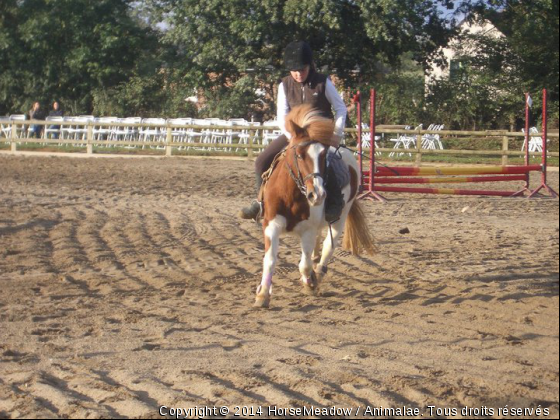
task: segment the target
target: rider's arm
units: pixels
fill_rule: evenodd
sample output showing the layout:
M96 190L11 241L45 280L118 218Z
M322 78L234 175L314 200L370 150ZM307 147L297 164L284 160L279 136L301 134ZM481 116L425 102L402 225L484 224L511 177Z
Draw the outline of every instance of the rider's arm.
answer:
M335 130L335 134L338 138L338 142L343 136L343 131L345 127L345 122L347 114L347 109L342 99L338 93L334 85L329 78L327 78L325 92L326 97L331 104L333 108L334 112Z
M285 120L287 115L290 111L290 107L288 103L283 85L281 82L278 88L277 111L277 119L280 129L285 136L289 139L291 138L291 134L286 130L285 125Z

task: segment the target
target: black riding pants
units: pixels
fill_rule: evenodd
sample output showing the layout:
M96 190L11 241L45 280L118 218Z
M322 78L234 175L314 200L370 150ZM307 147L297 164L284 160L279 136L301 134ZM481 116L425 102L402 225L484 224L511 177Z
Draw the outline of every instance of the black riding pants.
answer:
M279 153L288 145L289 141L285 135L281 135L270 143L258 156L255 162L255 170L257 178L260 178L263 173L267 171L270 167L276 155Z

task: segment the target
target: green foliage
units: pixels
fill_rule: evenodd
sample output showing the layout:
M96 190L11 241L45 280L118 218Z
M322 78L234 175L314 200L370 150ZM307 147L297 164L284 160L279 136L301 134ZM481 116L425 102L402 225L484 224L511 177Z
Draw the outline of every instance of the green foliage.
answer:
M271 118L275 113L275 97L278 80L287 74L282 58L284 47L293 40L306 39L313 47L317 68L340 79L340 89L348 91L378 89L378 124L445 123L448 128L506 128L523 118L523 93L531 91L535 104L532 116L535 122L539 119L542 87L548 87L551 100L550 112L557 127L559 90L558 0L398 0L193 0L0 0L0 114L27 112L32 102L39 100L45 106L57 98L68 113L127 116L194 116ZM506 36L500 39L478 36L463 39L461 46L470 45L476 52L458 49L463 63L456 79L439 81L425 96L423 69L431 62L441 61L440 49L457 33L453 15L441 12L445 7L469 14L472 10L493 22ZM184 99L195 94L202 96L199 109Z
M163 115L170 118L177 117L197 117L196 107L190 102L185 101L186 92L178 92L176 88L166 87L163 74L157 74L150 77L132 77L127 81L109 89L98 89L93 92L93 104L96 115L110 115L124 117L130 116L159 117Z
M246 116L255 112L254 105L264 100L259 110L274 109L274 88L278 79L287 74L282 61L283 48L292 40L305 39L312 45L318 67L344 80L347 87L352 88L376 78L379 73L379 62L398 68L403 53L409 53L423 61L454 32L442 17L437 6L451 2L430 0L373 0L358 2L347 0L266 0L259 2L243 0L146 0L144 11L155 21L166 21L168 28L163 37L163 42L180 52L171 66L182 73L182 80L193 88L202 88L205 93L208 107L213 107L220 116L234 111L236 116ZM254 92L258 89L264 89L266 93L262 99Z
M558 126L559 57L558 36L558 0L495 0L478 5L478 13L471 16L473 20L484 18L492 22L505 36L497 37L483 33L460 36L455 51L462 68L449 80L441 80L432 86L427 103L428 113L448 126L456 128L516 128L524 118L524 94L530 91L534 104L531 113L531 125L539 123L542 111L542 88L548 88L552 126Z
M449 77L438 81L431 86L427 102L428 113L451 128L481 129L486 128L505 128L523 116L524 104L523 84L517 63L518 59L511 51L507 38L497 38L491 35L481 34L466 34L458 37L454 48L456 54L455 63L458 63Z
M494 0L490 3L495 6L484 12L485 16L492 20L495 24L506 36L513 55L519 57L517 64L518 70L522 77L524 84L529 91L535 92L546 86L553 100L558 100L559 68L560 64L559 41L559 0ZM499 7L500 13L495 10Z
M32 102L38 100L46 104L56 99L60 100L69 112L77 113L92 112L93 92L100 89L109 89L124 82L136 72L139 61L145 54L146 49L157 45L150 31L141 28L129 15L129 0L98 0L94 2L87 0L3 0L0 6L0 112L26 112Z

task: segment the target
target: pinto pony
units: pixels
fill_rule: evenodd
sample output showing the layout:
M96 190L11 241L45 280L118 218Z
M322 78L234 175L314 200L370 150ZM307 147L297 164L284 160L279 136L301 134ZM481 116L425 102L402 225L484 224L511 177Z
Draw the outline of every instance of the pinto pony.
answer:
M257 289L255 307L269 307L272 288L272 278L277 259L280 235L285 233L294 234L300 237L302 253L299 269L304 287L304 292L315 295L327 271L327 266L344 230L343 248L357 255L363 250L373 255L375 247L367 226L364 215L356 199L359 184L357 163L350 150L342 148L337 151L337 158L342 160L341 167L349 173L350 182L342 188L345 204L339 220L332 224L321 247L322 232L329 226L325 219L325 200L326 196L325 181L329 148L332 152L334 124L332 120L322 117L318 111L309 105L301 105L292 110L286 120L286 128L291 134L291 140L288 146L277 160L265 185L263 195L264 206L263 223L265 250L262 280Z

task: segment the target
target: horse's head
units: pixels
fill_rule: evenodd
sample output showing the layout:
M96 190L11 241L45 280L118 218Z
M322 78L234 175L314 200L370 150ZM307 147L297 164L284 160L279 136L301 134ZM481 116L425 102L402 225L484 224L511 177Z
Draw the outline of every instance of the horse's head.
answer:
M328 147L316 141L309 140L291 145L288 150L288 158L287 162L291 177L294 181L311 206L317 206L322 204L326 197L326 192L324 182L324 175L326 171L326 158Z
M326 172L326 160L328 150L332 143L334 124L330 119L322 117L319 111L308 105L303 105L292 109L286 120L286 127L292 136L287 154L287 164L290 175L311 206L322 205L326 197L326 192L324 182L324 176Z

